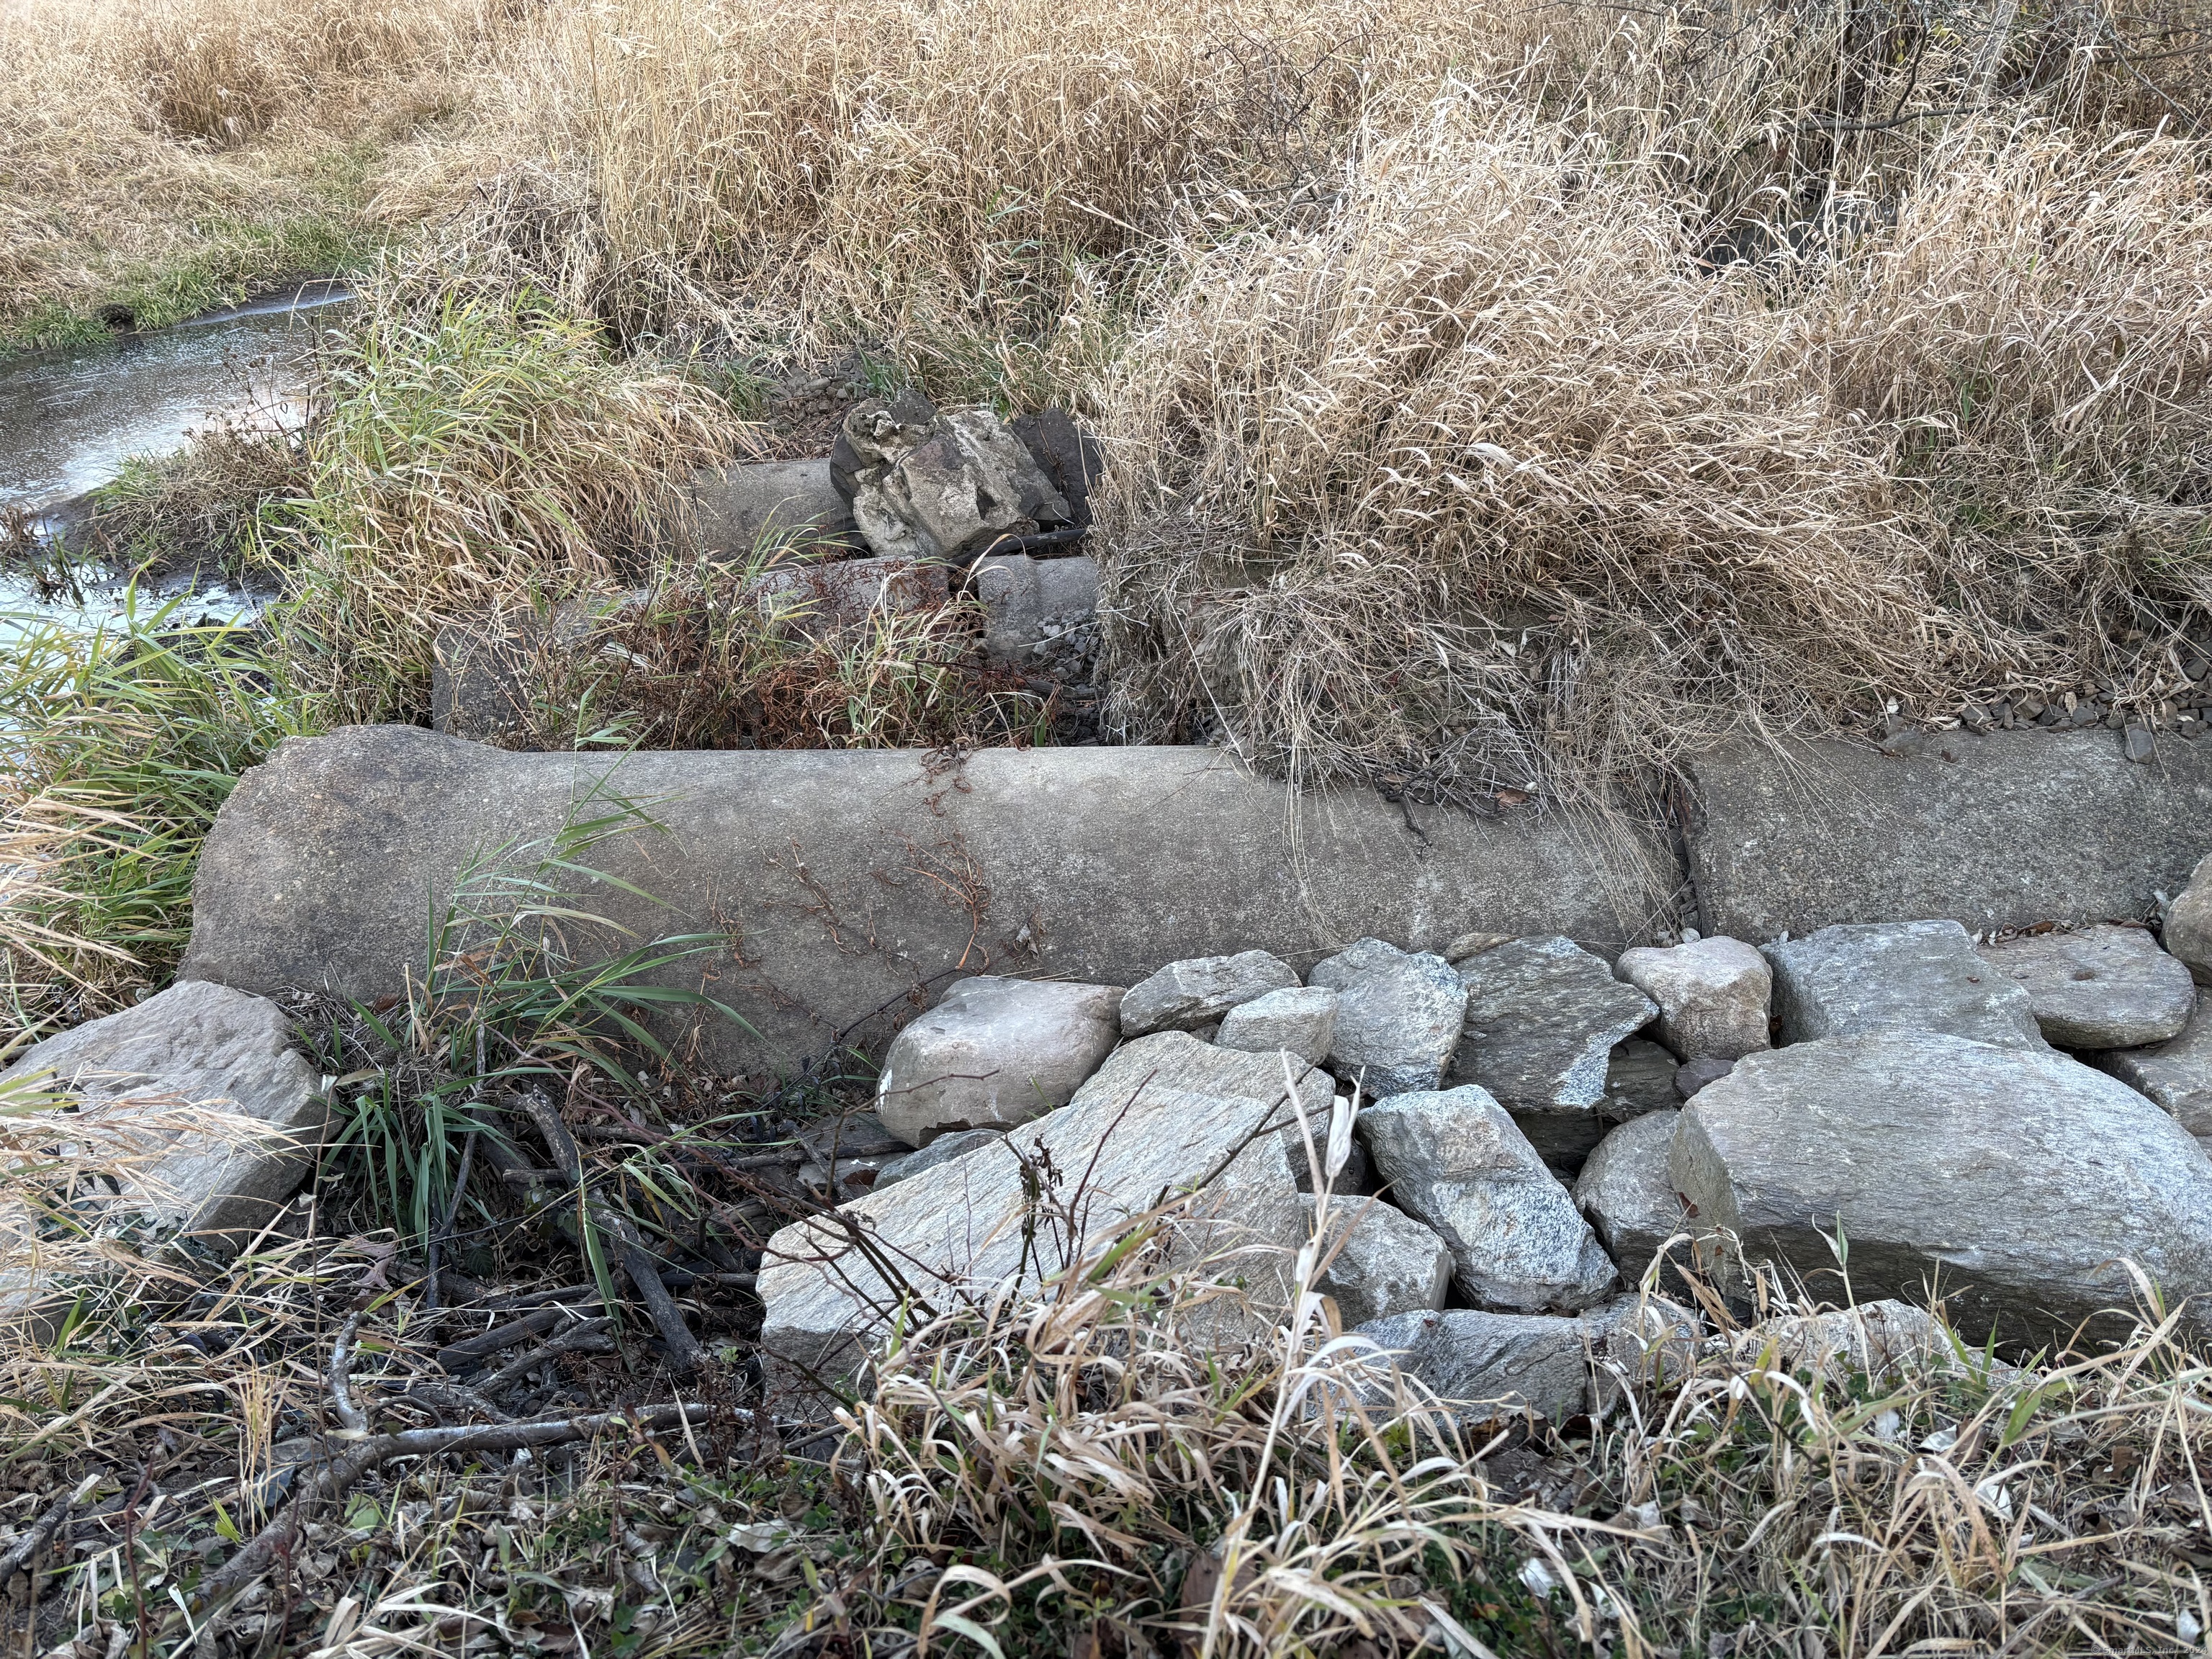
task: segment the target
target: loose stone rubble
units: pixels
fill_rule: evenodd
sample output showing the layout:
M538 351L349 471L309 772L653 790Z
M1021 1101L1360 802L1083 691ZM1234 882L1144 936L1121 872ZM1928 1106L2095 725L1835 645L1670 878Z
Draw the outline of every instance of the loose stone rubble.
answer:
M2045 1048L2027 993L1982 961L1960 923L1936 921L1888 924L1847 924L1823 928L1805 939L1778 941L1763 948L1774 972L1774 1010L1784 1044L1880 1032L1935 1031L2008 1047Z
M2199 992L2194 1011L2182 1032L2169 1042L2142 1048L2113 1051L2094 1057L2095 1063L2164 1109L2202 1143L2212 1148L2212 992Z
M1218 1021L1232 1008L1272 992L1299 986L1298 975L1285 963L1266 951L1252 951L1231 956L1191 959L1170 963L1129 989L1121 1000L1118 1016L1122 1036L1133 1038L1166 1029L1191 1030Z
M1368 1099L1437 1087L1459 1041L1467 993L1448 962L1432 954L1406 952L1379 940L1366 939L1316 965L1309 976L1311 985L1340 992L1327 1063L1340 1079L1359 1085Z
M272 1001L213 984L185 981L129 1009L94 1020L33 1046L0 1077L0 1084L52 1074L46 1087L76 1099L78 1112L128 1131L132 1117L155 1121L182 1106L218 1114L242 1132L155 1130L144 1157L122 1174L120 1200L107 1209L198 1248L233 1253L276 1217L315 1160L330 1121L329 1084L301 1051L289 1019Z
M1073 524L1073 512L1022 441L988 409L940 411L917 391L909 390L884 403L861 404L847 416L831 459L832 476L838 488L848 494L859 534L877 555L948 561L988 550L995 544Z

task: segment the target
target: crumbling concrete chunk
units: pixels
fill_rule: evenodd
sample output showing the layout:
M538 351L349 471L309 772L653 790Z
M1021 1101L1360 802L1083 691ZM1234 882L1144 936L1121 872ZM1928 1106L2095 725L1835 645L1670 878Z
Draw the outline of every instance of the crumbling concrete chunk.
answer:
M994 542L1069 521L1070 509L1024 443L988 409L939 412L917 392L908 392L888 404L863 404L847 415L833 462L836 477L849 487L855 524L870 548L884 556L950 559L987 550Z

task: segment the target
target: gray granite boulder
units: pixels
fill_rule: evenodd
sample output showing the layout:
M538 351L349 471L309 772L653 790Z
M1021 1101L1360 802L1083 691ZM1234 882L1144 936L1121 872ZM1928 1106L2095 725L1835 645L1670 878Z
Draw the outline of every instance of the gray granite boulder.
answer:
M1466 1002L1466 990L1449 963L1436 955L1408 953L1375 939L1365 939L1317 964L1308 976L1312 986L1340 992L1327 1063L1340 1079L1360 1083L1367 1098L1437 1087L1459 1039Z
M148 1143L124 1176L115 1209L219 1251L235 1251L276 1216L313 1164L332 1119L326 1081L300 1049L291 1021L274 1002L204 981L173 985L137 1006L88 1023L33 1046L0 1077L11 1081L52 1073L46 1087L76 1097L84 1118L96 1117L131 1140L132 1116L149 1120ZM224 1116L237 1133L152 1127L179 1107L198 1107Z
M2166 907L2162 933L2166 949L2187 966L2198 984L2212 986L2212 855L2208 855L2195 866L2187 885Z
M1219 1047L1254 1052L1287 1050L1311 1065L1325 1060L1333 1042L1339 992L1322 987L1276 989L1230 1009L1223 1017L1213 1042Z
M1281 1136L1269 1133L1285 1096L1279 1055L1224 1054L1181 1033L1164 1033L1123 1045L1062 1107L942 1165L776 1232L765 1250L757 1286L765 1310L761 1345L772 1398L807 1411L827 1409L822 1386L855 1376L908 1291L934 1308L1000 1291L1034 1291L1044 1278L1100 1248L1124 1220L1170 1204L1163 1236L1168 1265L1199 1267L1244 1286L1239 1297L1209 1300L1193 1314L1192 1335L1220 1345L1264 1340L1287 1306L1294 1254L1309 1237ZM1184 1085L1211 1078L1250 1092L1199 1093Z
M1221 1019L1231 1009L1274 991L1299 986L1297 973L1278 957L1256 949L1233 955L1189 959L1169 963L1127 990L1120 1006L1121 1030L1125 1036L1136 1037L1166 1030L1192 1030Z
M1334 1198L1322 1252L1328 1263L1317 1276L1313 1288L1335 1300L1341 1325L1346 1329L1395 1314L1442 1308L1451 1283L1452 1257L1441 1239L1430 1229L1377 1198ZM1314 1226L1318 1200L1304 1194L1300 1199L1309 1232Z
M1413 1091L1382 1100L1361 1114L1356 1131L1368 1150L1387 1198L1439 1234L1453 1255L1455 1285L1463 1299L1479 1305L1512 1311L1580 1310L1609 1296L1618 1284L1614 1267L1567 1193L1500 1104L1480 1087L1468 1085L1446 1091Z
M2196 987L2187 966L2166 952L2145 929L2106 925L2071 932L2022 936L1979 947L1983 961L2027 992L2042 1035L2051 1044L2070 1049L2129 1048L2164 1042L2179 1035L2196 1004Z
M1662 1301L1623 1296L1579 1317L1505 1314L1466 1310L1405 1313L1364 1324L1357 1332L1382 1350L1373 1365L1393 1355L1395 1364L1443 1402L1462 1406L1469 1418L1527 1413L1558 1422L1592 1411L1617 1392L1617 1377L1679 1373L1692 1358L1700 1331L1694 1315Z
M1611 1131L1586 1163L1572 1192L1577 1205L1594 1228L1628 1285L1636 1286L1668 1240L1691 1228L1669 1172L1671 1146L1680 1112L1669 1109L1641 1116ZM1687 1260L1687 1247L1678 1247L1681 1258Z
M1827 927L1803 939L1778 941L1763 948L1774 973L1774 1005L1784 1044L1885 1031L1931 1031L2007 1047L2045 1048L2031 1000L2024 989L1983 962L1962 926L1953 921L1899 922Z
M1451 1085L1478 1085L1502 1103L1547 1164L1571 1173L1604 1134L1607 1121L1601 1110L1613 1048L1652 1020L1659 1010L1643 993L1617 979L1604 961L1562 936L1508 939L1454 964L1467 993L1464 1028L1449 1075Z
M1670 1174L1702 1231L1732 1234L1746 1257L1784 1264L1831 1299L1842 1290L1832 1239L1844 1240L1851 1291L1861 1297L1923 1296L1931 1280L1968 1338L2039 1345L2064 1340L2087 1321L2094 1338L2120 1335L2136 1291L2121 1259L2133 1260L2173 1304L2212 1291L2212 1159L2172 1118L2117 1080L2047 1048L1996 1046L1933 1032L1890 1029L1805 1042L1747 1057L1684 1108L1671 1147ZM1716 1244L1707 1259L1730 1271L1734 1248Z
M1709 1057L1729 1060L1771 1046L1768 1019L1772 972L1757 948L1735 939L1705 938L1667 948L1634 948L1621 953L1615 972L1658 1004L1658 1037L1685 1062Z
M955 982L937 1006L904 1027L886 1053L878 1086L877 1111L891 1133L917 1147L952 1129L1012 1127L1064 1104L1115 1048L1121 987L978 976Z
M2180 1035L2164 1043L2148 1048L2111 1052L2094 1057L2093 1063L2147 1097L2201 1142L2212 1147L2212 992L2201 992L2192 1015Z

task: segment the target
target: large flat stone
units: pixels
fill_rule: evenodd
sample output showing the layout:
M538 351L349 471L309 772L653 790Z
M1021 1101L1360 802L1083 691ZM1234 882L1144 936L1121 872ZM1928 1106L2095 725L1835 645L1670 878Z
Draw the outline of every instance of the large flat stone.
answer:
M2179 1035L2195 1006L2197 988L2186 965L2162 951L2149 933L2141 928L2100 925L2075 932L2026 935L1981 946L1979 955L1995 971L2018 984L2027 994L2043 1036L2054 1046L2079 1050L2136 1048L2166 1042Z
M1287 1303L1291 1263L1308 1233L1282 1137L1260 1132L1275 1117L1285 1092L1278 1063L1272 1097L1257 1079L1259 1055L1229 1056L1236 1070L1211 1071L1204 1044L1177 1032L1129 1042L1063 1107L949 1162L842 1206L836 1216L793 1223L769 1240L757 1284L765 1310L762 1344L775 1393L818 1401L817 1386L852 1377L908 1294L940 1312L957 1299L1035 1289L1043 1279L1097 1249L1126 1218L1173 1203L1170 1259L1194 1264L1222 1257L1221 1273L1246 1282L1243 1305L1208 1304L1208 1331L1224 1342L1261 1334ZM1200 1094L1165 1080L1252 1077L1253 1094ZM866 1230L870 1249L855 1244L850 1225ZM1048 1169L1060 1184L1039 1194Z
M692 500L702 547L712 556L738 559L747 557L758 547L775 542L831 540L848 542L859 550L850 502L836 489L827 459L757 462L701 471L693 480Z
M2087 1321L2093 1338L2121 1336L2136 1289L2121 1261L2130 1259L2162 1286L2170 1306L2212 1290L2212 1159L2172 1118L2117 1080L2047 1048L2002 1048L1934 1033L1889 1030L1801 1044L1748 1056L1685 1107L1672 1143L1670 1176L1703 1230L1734 1235L1748 1257L1785 1263L1827 1300L1843 1289L1832 1239L1841 1238L1856 1297L1923 1297L1931 1280L1968 1338L2039 1345L2065 1340ZM2197 1331L2212 1328L2201 1299L2192 1316Z
M1423 946L1506 919L1595 940L1621 939L1632 890L1567 820L1423 813L1417 834L1401 806L1364 790L1310 792L1294 805L1282 784L1254 775L1218 750L1164 748L986 750L954 765L914 752L511 753L396 726L291 740L242 778L219 816L200 862L186 975L261 992L298 984L368 998L397 992L422 970L426 919L466 864L508 843L543 845L568 818L600 816L608 791L646 804L665 830L618 837L586 860L662 898L665 908L609 884L582 894L582 907L633 929L629 935L571 929L575 948L616 954L655 935L709 933L737 946L668 968L662 981L707 988L751 1026L701 1018L700 1064L736 1071L790 1066L844 1042L877 1048L954 973L994 972L1132 985L1168 960L1262 948L1299 965L1368 933Z
M1885 1030L1936 1031L2002 1046L2046 1047L2027 991L1984 961L1957 922L1933 921L1831 927L1805 939L1779 941L1764 948L1774 971L1773 1005L1782 1041L1787 1044Z
M76 1097L81 1109L128 1135L133 1116L156 1121L179 1106L204 1108L239 1121L240 1134L156 1129L125 1176L118 1207L166 1234L179 1235L220 1251L234 1251L278 1214L313 1164L331 1115L324 1079L300 1049L289 1018L268 1000L207 983L182 983L131 1008L85 1024L33 1047L3 1074L0 1082L52 1073L52 1088Z
M1691 760L1699 814L1689 836L1692 876L1705 930L1754 941L1845 922L1949 918L1976 932L2044 922L2147 919L2160 891L2179 896L2197 861L2212 853L2212 744L2165 740L2150 766L2127 763L2117 732L1937 733L1915 758L1893 758L1873 749L1827 741L1790 745L1780 753L1751 744L1726 745Z

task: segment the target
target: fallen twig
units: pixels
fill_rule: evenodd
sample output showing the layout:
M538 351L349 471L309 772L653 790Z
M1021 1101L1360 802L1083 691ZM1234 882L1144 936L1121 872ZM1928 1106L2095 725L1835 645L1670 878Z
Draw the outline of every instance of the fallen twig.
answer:
M352 1397L349 1373L353 1346L358 1336L362 1316L358 1310L347 1316L333 1345L326 1374L334 1413L343 1429L351 1435L366 1435L369 1426L367 1416Z
M198 1608L206 1609L246 1586L267 1569L308 1506L339 1498L366 1474L394 1458L489 1451L506 1451L568 1443L621 1429L653 1429L705 1422L714 1409L704 1404L672 1404L646 1408L633 1414L618 1412L504 1424L443 1426L382 1434L356 1443L349 1452L330 1462L303 1492L297 1492L283 1510L203 1583L198 1599ZM740 1410L736 1415L750 1423L753 1413Z
M587 1320L511 1361L478 1384L478 1391L488 1396L556 1356L580 1348L605 1331L614 1322L611 1316Z
M20 1571L27 1571L71 1511L108 1475L104 1468L88 1474L71 1489L53 1502L34 1521L31 1528L0 1559L0 1590Z

